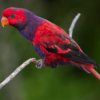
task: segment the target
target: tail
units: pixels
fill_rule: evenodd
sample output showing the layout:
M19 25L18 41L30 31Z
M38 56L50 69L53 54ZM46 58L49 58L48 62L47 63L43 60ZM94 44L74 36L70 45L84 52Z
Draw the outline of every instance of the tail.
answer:
M87 72L93 75L99 80L100 80L100 74L95 70L93 65L87 64L83 65L82 64L82 68Z

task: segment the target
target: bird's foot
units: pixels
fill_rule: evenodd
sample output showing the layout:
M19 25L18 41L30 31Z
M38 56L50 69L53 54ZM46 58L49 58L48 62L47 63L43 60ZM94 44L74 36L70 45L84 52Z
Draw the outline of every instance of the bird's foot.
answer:
M36 68L40 69L45 67L45 65L43 59L38 59L40 60L37 60Z

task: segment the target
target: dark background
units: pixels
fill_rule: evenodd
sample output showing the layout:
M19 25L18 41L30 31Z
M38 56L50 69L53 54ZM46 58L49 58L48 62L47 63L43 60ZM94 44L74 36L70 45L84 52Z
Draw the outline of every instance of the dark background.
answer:
M75 67L67 65L65 66L59 66L59 67L55 69L49 68L40 69L36 69L35 65L32 63L19 73L16 77L0 90L0 100L100 100L100 81L93 76ZM81 16L76 24L75 29L74 27L73 37L76 41L81 47L84 52L90 57L99 63L100 63L100 0L0 0L0 14L1 14L3 10L9 7L18 7L25 8L33 12L37 15L47 19L61 27L66 31L68 32L68 30L73 19L76 15L76 14L80 12ZM40 59L40 56L35 52L33 47L31 43L25 38L21 35L19 33L16 29L10 26L6 26L4 29L1 25L0 28L0 83L22 63L26 60L32 57L35 57L36 59ZM100 73L100 66L95 69Z

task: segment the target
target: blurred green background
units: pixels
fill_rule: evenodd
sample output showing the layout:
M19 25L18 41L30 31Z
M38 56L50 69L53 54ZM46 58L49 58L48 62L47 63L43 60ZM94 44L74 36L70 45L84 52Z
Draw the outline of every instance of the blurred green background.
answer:
M93 76L88 74L85 72L75 67L67 65L65 66L58 66L60 67L54 69L46 67L47 68L41 69L36 69L35 65L33 63L29 65L23 70L11 81L3 88L0 91L0 100L100 100L100 81ZM68 32L68 30L72 21L76 14L80 12L81 13L81 17L80 18L76 24L75 29L74 27L73 37L87 55L99 63L100 63L100 0L14 0L0 0L0 15L4 9L8 7L18 7L25 8L33 12L37 15L47 19L61 27L66 31ZM40 56L35 52L33 47L31 43L25 38L21 35L19 33L16 29L10 26L6 26L4 29L1 25L0 28L0 82L2 81L11 73L22 63L29 58L34 57L37 59L40 59ZM100 67L99 67L95 69L100 73Z

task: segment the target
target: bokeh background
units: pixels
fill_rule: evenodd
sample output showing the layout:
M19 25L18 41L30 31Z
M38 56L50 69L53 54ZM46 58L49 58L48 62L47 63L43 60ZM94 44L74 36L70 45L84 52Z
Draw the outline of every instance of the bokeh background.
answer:
M60 67L54 69L46 67L47 68L41 69L36 69L35 65L33 63L29 65L23 70L11 81L3 88L0 91L0 100L100 100L100 81L95 78L94 76L90 75L79 69L75 67L67 65L65 66L58 66ZM18 7L25 8L33 12L37 15L47 19L61 27L66 31L68 32L68 30L72 21L76 14L80 12L81 16L76 24L75 29L74 27L73 37L87 55L99 63L100 63L100 0L0 0L0 15L5 8L10 7ZM1 25L0 28L0 82L2 81L11 73L22 63L26 60L32 57L35 57L36 59L40 59L40 57L34 50L31 43L25 38L21 35L19 33L16 29L10 26L6 26L4 29ZM100 73L100 66L95 69Z

